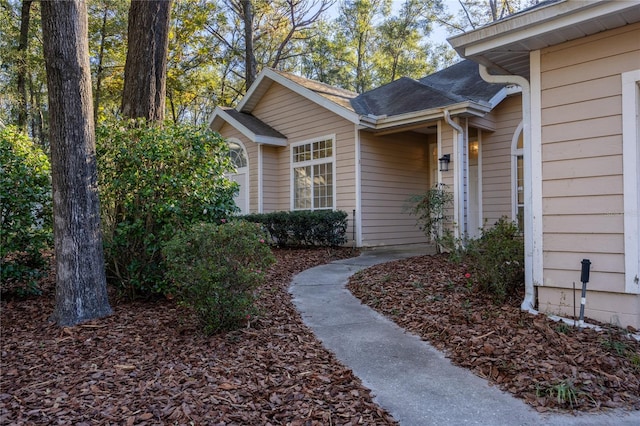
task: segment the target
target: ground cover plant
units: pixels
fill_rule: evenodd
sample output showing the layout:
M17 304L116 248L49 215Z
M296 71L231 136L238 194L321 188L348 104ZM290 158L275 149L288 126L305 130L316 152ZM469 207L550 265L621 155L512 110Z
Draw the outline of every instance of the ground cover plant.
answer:
M640 410L640 342L627 337L628 331L602 324L604 331L599 332L589 329L580 330L562 322L556 322L543 315L534 316L519 309L522 293L506 296L499 303L494 294L478 290L483 287L477 283L470 264L453 262L445 255L415 257L375 266L362 271L351 278L348 287L353 294L366 304L441 350L455 363L522 399L539 411L597 411L615 408Z
M2 326L0 396L0 424L26 424L35 425L68 424L80 425L111 424L142 425L149 424L248 425L346 425L351 424L384 425L395 424L394 420L374 403L370 393L355 376L318 342L296 312L287 289L294 273L337 258L351 257L354 253L349 249L275 250L277 263L269 269L257 303L259 314L250 325L239 330L207 337L199 331L198 319L183 315L175 301L163 300L154 302L113 300L114 316L74 327L59 328L46 322L52 307L52 276L43 284L43 296L24 299L3 297L1 304Z

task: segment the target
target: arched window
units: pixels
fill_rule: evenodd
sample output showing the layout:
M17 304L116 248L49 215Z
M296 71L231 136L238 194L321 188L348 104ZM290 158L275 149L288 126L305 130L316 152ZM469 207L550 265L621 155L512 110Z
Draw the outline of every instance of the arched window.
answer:
M235 167L235 173L228 175L229 179L237 183L239 187L239 192L234 198L235 203L240 210L241 214L249 214L249 184L248 159L246 151L242 143L237 140L232 139L227 141L227 144L229 148L229 155L231 160Z
M230 157L236 169L240 169L248 166L248 162L246 153L244 149L240 143L233 141L229 141L227 142L230 152Z
M521 121L514 134L512 142L512 160L513 204L513 216L516 221L521 232L524 231L524 159L523 132L523 124Z

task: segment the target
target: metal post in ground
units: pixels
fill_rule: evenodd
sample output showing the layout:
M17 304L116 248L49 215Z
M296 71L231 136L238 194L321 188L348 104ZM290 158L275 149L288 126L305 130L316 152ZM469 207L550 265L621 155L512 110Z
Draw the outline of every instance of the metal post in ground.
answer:
M591 263L589 259L583 259L581 262L582 266L581 273L582 291L581 300L580 314L579 321L579 328L583 328L584 324L584 312L586 301L586 290L587 284L589 280L590 267Z

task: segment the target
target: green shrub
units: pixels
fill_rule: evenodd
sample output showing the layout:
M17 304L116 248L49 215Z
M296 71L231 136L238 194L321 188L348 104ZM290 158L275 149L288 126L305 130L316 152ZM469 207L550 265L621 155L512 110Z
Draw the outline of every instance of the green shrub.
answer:
M497 302L503 302L507 296L511 295L524 286L524 241L516 224L503 217L499 219L493 227L483 230L482 235L479 239L469 241L467 247L467 255L472 266L476 273L476 279L482 290L488 292L494 296Z
M420 228L428 238L436 243L439 252L450 249L456 245L451 246L451 242L452 234L443 228L444 224L451 219L449 212L453 201L453 195L445 184L436 184L434 187L429 189L423 194L414 195L408 199L406 208L411 214L415 216Z
M178 231L198 222L217 222L237 210L232 199L238 186L223 176L233 168L228 156L228 148L223 139L207 129L168 123L162 126L123 121L101 124L97 129L97 154L107 278L130 298L166 293L165 269L162 263L161 246Z
M13 127L0 128L0 279L2 290L15 289L24 293L38 293L37 280L45 273L47 264L41 250L52 247L52 210L50 166L49 161L45 153L26 136Z
M242 218L248 221L262 224L264 228L269 234L271 243L280 246L339 246L346 243L347 213L343 211L317 210L315 211L295 211L289 212L285 211L261 214L244 215Z
M254 314L255 290L264 279L265 270L276 261L266 241L267 237L258 224L242 221L232 221L221 225L207 224L196 224L186 232L180 232L164 246L168 277L171 281L179 302L191 308L199 320L203 330L207 335L240 327Z

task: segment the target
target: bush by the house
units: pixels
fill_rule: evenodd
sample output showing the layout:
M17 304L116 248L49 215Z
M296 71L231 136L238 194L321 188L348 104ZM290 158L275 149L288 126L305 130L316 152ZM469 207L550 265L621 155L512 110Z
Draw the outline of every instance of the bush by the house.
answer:
M476 280L480 286L481 290L486 291L493 295L497 302L501 302L524 286L524 241L516 224L503 217L499 219L493 227L483 230L480 238L468 242L466 253L469 259L469 263L476 273Z
M179 302L193 310L206 334L212 334L222 331L234 329L247 323L255 314L253 307L256 289L264 279L265 270L276 261L266 240L267 236L261 229L260 225L244 221L232 221L218 225L201 223L193 226L186 232L180 232L164 246L167 268L167 273Z
M271 243L278 246L339 246L345 244L347 240L346 234L347 226L347 213L343 211L317 210L315 211L295 211L289 212L285 211L259 214L253 214L242 216L245 220L261 224L271 237Z
M42 250L52 246L52 209L50 164L46 154L25 135L12 126L0 128L0 280L3 290L14 289L21 293L38 293L37 280L43 275L47 264L42 255Z
M415 216L419 227L430 240L435 242L439 252L448 251L455 249L456 245L451 242L451 235L446 228L442 228L451 218L451 209L453 201L453 193L448 189L447 185L441 183L435 185L422 194L414 195L408 199L405 209Z
M162 244L172 238L176 232L198 222L218 222L236 210L233 198L238 186L223 176L233 168L228 156L228 147L221 137L204 128L166 123L162 126L145 124L144 122L123 121L102 124L97 129L97 146L101 207L107 276L110 282L116 285L124 295L131 298L165 293L166 283L161 253Z

